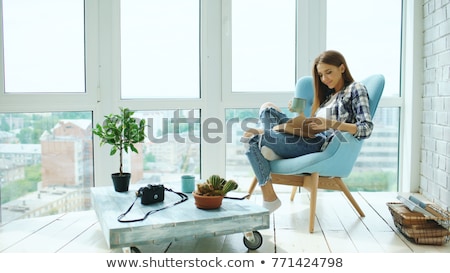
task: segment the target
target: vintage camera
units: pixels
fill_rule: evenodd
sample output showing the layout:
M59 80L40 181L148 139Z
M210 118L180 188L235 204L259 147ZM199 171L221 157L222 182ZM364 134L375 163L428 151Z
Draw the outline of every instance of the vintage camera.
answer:
M165 189L163 185L160 184L156 185L148 184L147 186L139 188L139 189L136 193L136 197L141 197L141 204L143 205L147 205L164 201L164 193Z

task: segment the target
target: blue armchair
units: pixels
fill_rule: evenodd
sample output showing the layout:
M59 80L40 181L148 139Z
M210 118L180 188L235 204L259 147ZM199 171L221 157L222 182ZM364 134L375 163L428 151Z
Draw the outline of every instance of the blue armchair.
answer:
M318 189L334 190L338 190L343 192L357 211L361 217L365 216L363 212L342 180L342 178L349 176L359 154L364 141L357 139L348 133L344 132L335 136L327 147L323 152L314 153L294 158L277 160L271 161L272 179L272 183L277 184L289 185L293 186L291 197L292 202L299 187L303 187L310 192L310 218L309 231L314 233L314 225L317 195ZM374 116L376 110L384 88L385 79L383 75L372 75L361 82L365 84L369 94L369 105L372 116ZM313 99L313 88L312 77L308 76L298 80L295 92L295 96L305 98L306 102L305 116L310 116L311 107ZM249 190L250 195L253 191L257 184L256 176L253 180Z

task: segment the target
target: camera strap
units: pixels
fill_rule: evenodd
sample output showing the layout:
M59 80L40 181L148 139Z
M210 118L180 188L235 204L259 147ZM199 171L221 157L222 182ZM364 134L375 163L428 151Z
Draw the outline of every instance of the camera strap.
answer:
M118 216L118 221L124 223L128 223L141 221L145 220L148 216L162 210L172 207L188 200L188 196L185 194L181 192L177 192L172 190L165 187L164 188L167 192L172 192L178 195L181 199L168 205L148 212L141 218L129 220L123 220L122 218L129 212L130 212L135 203L139 198L140 197L136 197L136 198L126 212L125 212Z

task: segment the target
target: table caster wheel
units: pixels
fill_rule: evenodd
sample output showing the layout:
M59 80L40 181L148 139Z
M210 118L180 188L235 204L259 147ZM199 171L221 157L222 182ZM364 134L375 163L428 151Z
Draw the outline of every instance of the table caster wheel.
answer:
M132 246L130 247L131 253L141 253L140 249L138 247Z
M257 249L262 245L263 239L262 235L257 231L251 231L253 232L248 232L244 234L243 242L246 247L250 250L255 250Z
M141 253L140 249L138 247L134 246L129 246L131 247L123 247L122 249L123 253Z

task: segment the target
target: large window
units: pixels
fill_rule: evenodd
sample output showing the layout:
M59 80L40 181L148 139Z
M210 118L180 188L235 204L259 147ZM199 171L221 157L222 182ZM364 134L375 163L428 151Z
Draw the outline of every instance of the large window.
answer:
M261 0L164 0L85 1L81 0L3 0L1 8L2 23L0 46L3 53L0 57L0 159L4 167L0 170L2 223L12 219L63 212L59 209L46 209L31 214L32 201L36 199L47 202L70 193L80 194L68 208L74 210L89 208L88 187L112 185L109 174L117 170L117 159L98 146L98 138L90 133L91 126L102 121L104 116L117 111L120 105L133 109L139 117L151 121L147 139L136 157L126 159L127 170L136 170L134 183L178 183L182 174L193 174L200 180L214 173L237 179L241 190L247 190L253 174L239 140L245 127L254 125L259 106L264 102L271 101L283 107L292 96L298 75L309 73L312 60L321 49L334 48L343 52L356 79L360 80L371 74L380 73L386 76L385 94L376 115L374 136L365 144L355 170L355 176L347 179L353 190L393 190L397 176L399 126L402 106L392 102L400 101L401 0L365 1L335 0L323 1ZM368 173L375 183L368 184ZM375 13L379 6L385 8ZM375 12L364 12L369 8ZM379 13L384 15L380 22Z

